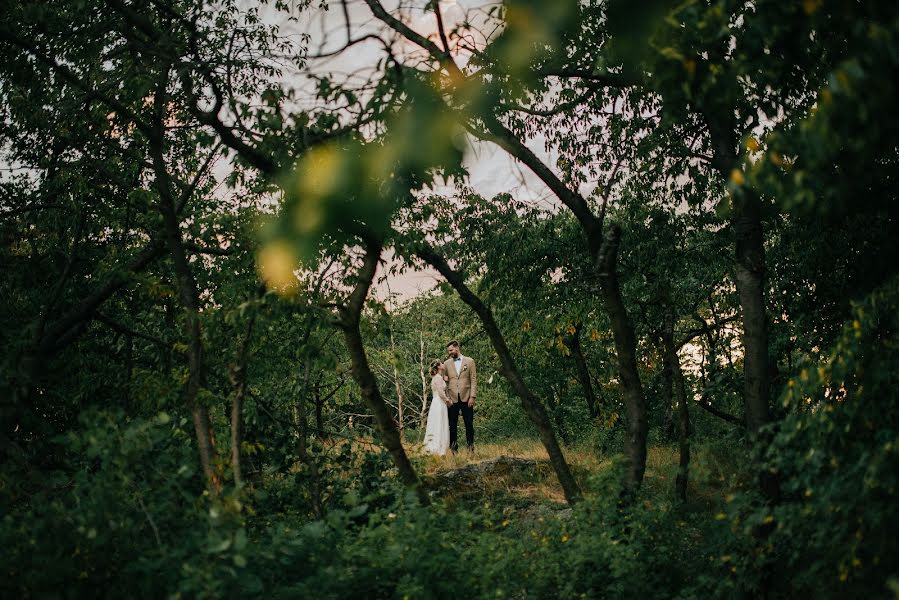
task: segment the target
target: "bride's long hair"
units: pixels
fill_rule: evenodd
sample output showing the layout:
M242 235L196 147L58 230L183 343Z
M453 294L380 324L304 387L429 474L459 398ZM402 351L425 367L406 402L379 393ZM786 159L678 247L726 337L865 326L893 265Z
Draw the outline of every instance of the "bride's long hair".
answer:
M440 361L436 359L430 363L430 375L433 376L437 374L441 365L442 365L441 361Z

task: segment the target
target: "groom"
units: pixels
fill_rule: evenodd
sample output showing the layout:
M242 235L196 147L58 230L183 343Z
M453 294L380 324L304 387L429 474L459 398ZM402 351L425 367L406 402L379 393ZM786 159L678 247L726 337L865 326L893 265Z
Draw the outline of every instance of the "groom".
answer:
M448 410L450 433L450 448L454 454L458 452L457 431L459 413L462 413L465 427L466 439L469 452L474 452L474 438L473 415L477 390L476 365L474 360L461 354L459 343L451 340L447 345L448 360L444 364L447 381L447 393L452 403Z

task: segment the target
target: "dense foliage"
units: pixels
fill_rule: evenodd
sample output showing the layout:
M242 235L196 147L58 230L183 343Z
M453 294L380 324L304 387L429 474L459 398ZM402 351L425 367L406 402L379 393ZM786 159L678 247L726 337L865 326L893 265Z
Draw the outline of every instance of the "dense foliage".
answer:
M629 2L617 0L412 3L200 0L0 1L0 542L3 597L448 597L899 597L899 397L899 290L896 180L899 7L858 0ZM478 362L475 457L426 457L421 445L430 394L428 366L453 338ZM522 186L504 184L521 168Z

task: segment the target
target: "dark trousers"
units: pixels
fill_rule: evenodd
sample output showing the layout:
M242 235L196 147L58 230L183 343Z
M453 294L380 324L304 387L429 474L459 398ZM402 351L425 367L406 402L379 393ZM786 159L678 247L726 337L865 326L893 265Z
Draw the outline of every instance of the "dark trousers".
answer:
M464 421L467 445L469 450L473 450L474 444L473 413L473 408L468 406L468 404L457 399L448 410L450 437L450 447L453 453L458 452L457 430L459 413L461 412Z

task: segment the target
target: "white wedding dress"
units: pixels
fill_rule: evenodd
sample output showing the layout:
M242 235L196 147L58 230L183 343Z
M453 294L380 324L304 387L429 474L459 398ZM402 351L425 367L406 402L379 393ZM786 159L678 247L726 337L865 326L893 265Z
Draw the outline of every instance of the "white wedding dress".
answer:
M446 395L446 383L439 374L433 377L431 383L432 397L427 420L424 441L425 448L429 453L442 456L446 453L449 447L449 429L448 408L445 401Z

